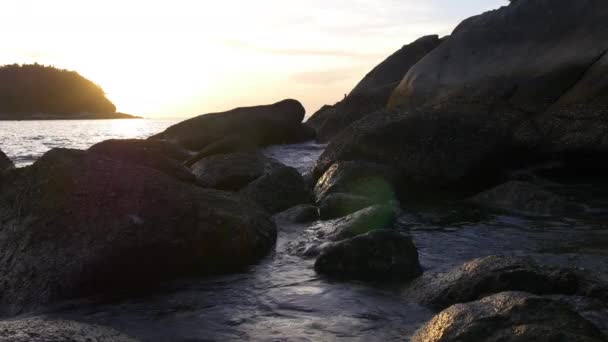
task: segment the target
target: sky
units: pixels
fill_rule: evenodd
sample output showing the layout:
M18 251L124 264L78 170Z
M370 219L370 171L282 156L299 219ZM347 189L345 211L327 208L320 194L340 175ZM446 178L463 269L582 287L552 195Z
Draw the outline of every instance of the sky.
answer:
M431 34L448 35L462 19L508 4L505 0L233 0L0 0L0 64L25 63L39 63L76 71L101 86L120 111L147 117L186 117L244 106L272 103L287 98L294 98L303 102L309 116L324 104L333 104L349 92L366 73L400 47L422 36Z

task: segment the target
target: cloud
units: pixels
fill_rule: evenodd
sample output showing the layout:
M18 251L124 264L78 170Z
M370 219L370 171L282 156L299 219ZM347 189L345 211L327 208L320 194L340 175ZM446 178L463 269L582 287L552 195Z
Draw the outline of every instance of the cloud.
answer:
M365 67L351 67L353 68L334 69L315 71L298 72L291 75L290 80L300 84L315 85L320 85L324 86L331 85L336 83L353 81L353 79L360 78Z
M224 43L227 47L251 51L266 54L293 56L310 56L350 58L353 59L365 59L365 60L377 58L382 55L376 53L363 53L351 51L335 49L336 50L327 49L305 48L285 48L279 47L261 46L248 42L236 40L225 40Z

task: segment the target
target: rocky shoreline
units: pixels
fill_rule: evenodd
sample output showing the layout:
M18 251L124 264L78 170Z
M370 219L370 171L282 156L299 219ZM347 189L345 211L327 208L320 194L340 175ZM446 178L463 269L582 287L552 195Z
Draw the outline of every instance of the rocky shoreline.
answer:
M15 319L67 300L125 291L146 291L165 281L189 277L202 277L241 271L276 251L277 237L286 226L298 227L284 251L297 260L313 260L318 277L338 282L362 281L366 284L388 283L403 287L403 296L437 314L411 337L413 341L608 341L608 275L601 271L548 264L529 256L511 255L510 251L469 261L443 271L428 271L421 265L419 251L408 226L402 222L403 212L415 213L417 207L438 208L457 205L456 218L445 217L439 225L449 229L451 220L479 220L487 212L515 213L537 221L543 218L590 217L608 208L581 202L558 190L569 184L601 182L606 169L607 142L608 86L605 76L608 46L608 8L601 0L566 1L526 0L466 20L448 37L427 36L401 49L369 73L341 103L320 110L304 123L304 107L295 100L204 115L180 123L146 140L108 140L85 150L52 149L31 166L17 169L0 150L0 311L3 318L0 337L8 341L62 339L131 340L114 330L67 321ZM260 153L261 148L316 139L329 142L313 169L304 174Z

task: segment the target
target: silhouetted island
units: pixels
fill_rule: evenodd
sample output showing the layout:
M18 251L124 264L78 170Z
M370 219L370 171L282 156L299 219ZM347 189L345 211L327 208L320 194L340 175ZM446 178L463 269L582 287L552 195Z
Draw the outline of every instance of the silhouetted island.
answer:
M86 119L138 118L138 117L122 113L117 113L115 105L107 99L104 92L100 86L85 78L76 72L38 64L29 64L25 65L13 64L0 67L0 120Z

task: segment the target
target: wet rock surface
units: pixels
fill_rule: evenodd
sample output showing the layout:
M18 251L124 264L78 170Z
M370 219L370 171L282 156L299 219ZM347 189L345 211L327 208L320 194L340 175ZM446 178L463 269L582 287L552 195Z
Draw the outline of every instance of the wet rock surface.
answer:
M606 341L607 339L596 327L563 304L546 298L539 297L522 292L503 292L475 302L454 305L441 312L419 330L411 340L415 342L452 341L585 341Z
M444 273L427 273L413 284L406 295L424 304L437 309L443 309L451 305L476 300L492 294L507 291L522 291L540 295L577 295L593 297L608 301L608 285L580 270L538 264L530 257L504 256L490 256L467 262Z
M316 272L326 275L346 279L381 280L409 280L419 276L422 272L418 258L417 250L410 236L396 230L374 230L374 231L328 245L317 258L314 267Z
M6 342L42 342L59 341L82 342L137 342L137 340L127 336L113 329L100 326L72 321L37 318L27 318L14 320L0 321L0 340Z
M364 234L373 230L384 229L393 229L396 217L395 208L388 206L373 206L358 211L347 216L337 219L318 222L309 227L298 237L293 241L289 242L289 248L290 253L301 256L312 257L317 255L326 247L328 242L333 242L342 240Z

